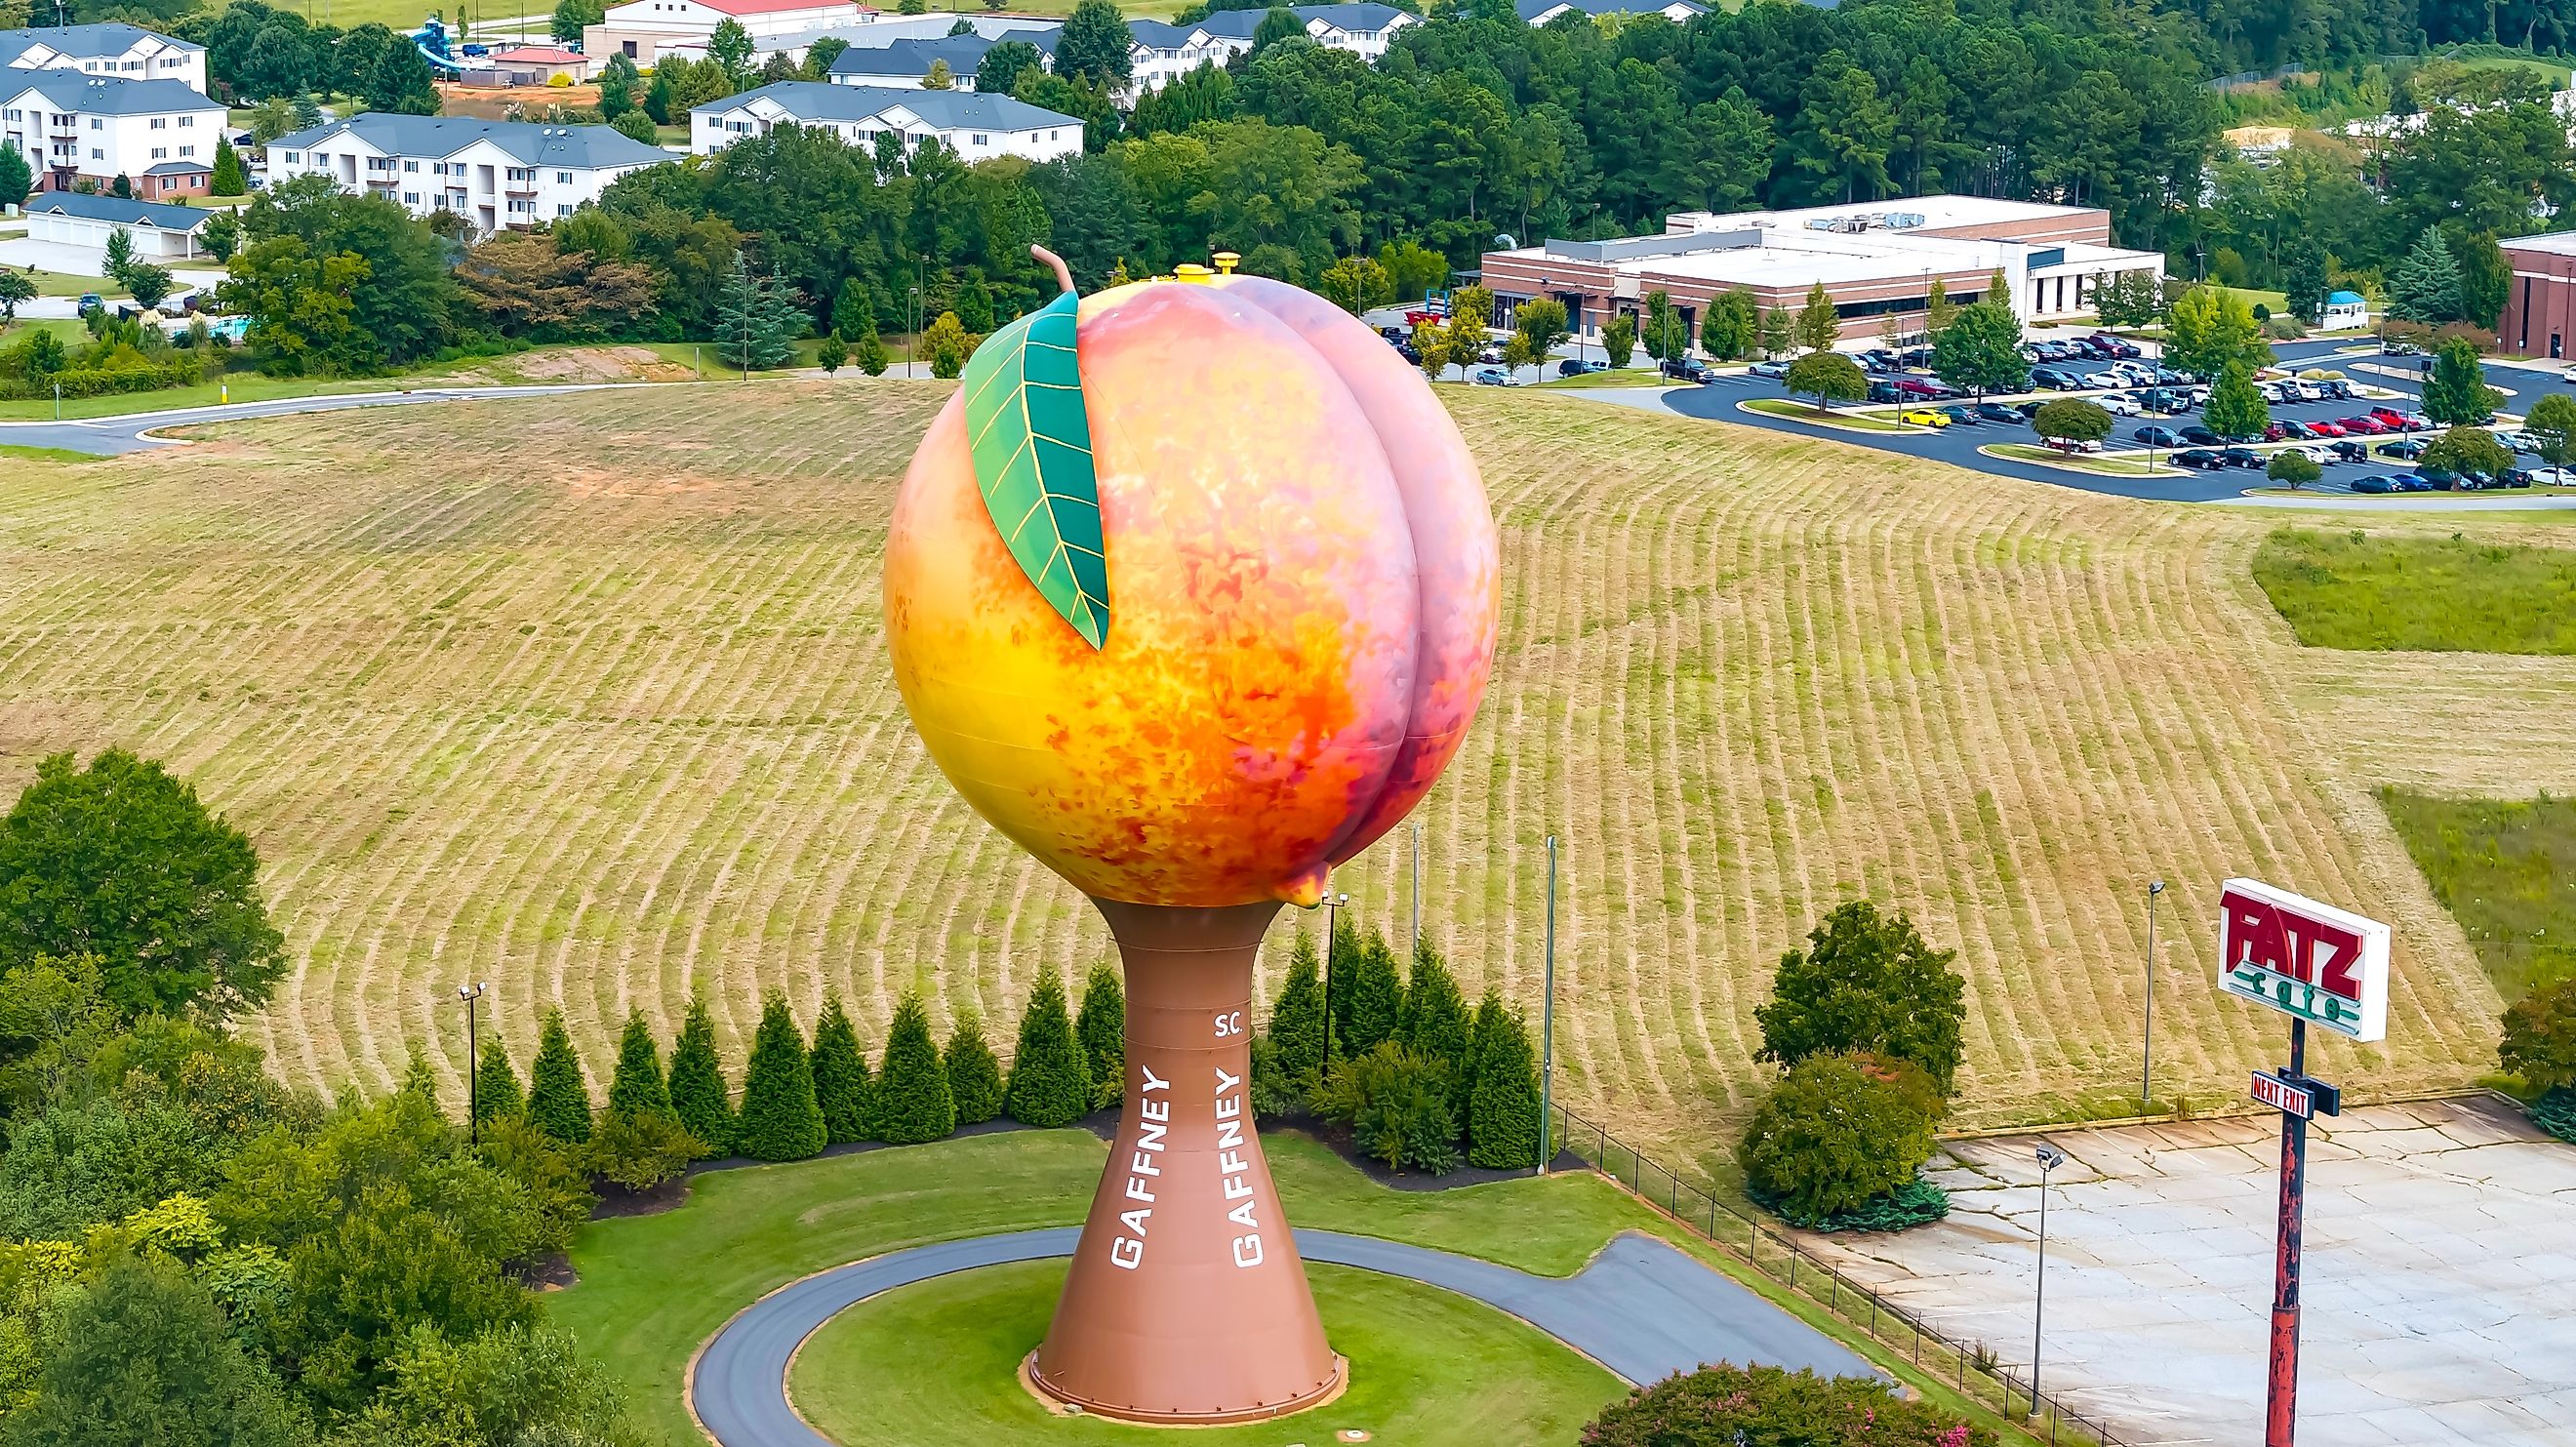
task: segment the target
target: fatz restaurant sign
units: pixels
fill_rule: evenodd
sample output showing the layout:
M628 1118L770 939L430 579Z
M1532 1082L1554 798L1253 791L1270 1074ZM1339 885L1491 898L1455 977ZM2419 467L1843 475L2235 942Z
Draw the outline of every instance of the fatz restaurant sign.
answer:
M2219 984L2226 993L2251 1000L2360 1042L2384 1038L2391 933L2385 924L2249 879L2229 879L2223 885Z

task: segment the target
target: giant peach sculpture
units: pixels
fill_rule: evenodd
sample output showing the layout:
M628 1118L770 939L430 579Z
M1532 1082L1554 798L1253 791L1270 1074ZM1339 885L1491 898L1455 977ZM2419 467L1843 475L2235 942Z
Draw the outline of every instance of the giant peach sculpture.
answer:
M1419 374L1356 319L1297 287L1243 275L1133 284L1077 299L1062 264L1041 250L1064 281L1064 295L985 341L919 447L896 500L885 570L885 612L896 677L917 730L945 775L986 820L1094 900L1119 945L1128 987L1124 1118L1031 1380L1056 1398L1112 1417L1161 1422L1229 1422L1290 1412L1332 1396L1342 1381L1251 1124L1248 1053L1255 949L1280 905L1316 903L1330 869L1383 835L1427 793L1472 720L1489 672L1498 608L1496 534L1471 455Z

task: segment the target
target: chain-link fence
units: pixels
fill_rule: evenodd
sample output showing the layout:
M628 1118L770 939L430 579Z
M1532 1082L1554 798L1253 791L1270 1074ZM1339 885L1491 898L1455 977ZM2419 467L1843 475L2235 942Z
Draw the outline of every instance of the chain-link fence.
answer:
M2107 1425L2042 1392L2034 1399L2030 1386L1982 1345L1957 1342L1837 1270L1778 1231L1726 1205L1593 1123L1560 1106L1552 1108L1554 1145L1585 1160L1652 1207L1867 1334L1918 1369L2024 1427L2036 1440L2058 1447L2124 1447L2124 1441Z

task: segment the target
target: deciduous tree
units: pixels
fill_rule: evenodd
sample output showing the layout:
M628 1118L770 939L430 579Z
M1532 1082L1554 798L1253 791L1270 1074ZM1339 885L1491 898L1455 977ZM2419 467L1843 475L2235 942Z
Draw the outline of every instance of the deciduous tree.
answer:
M2540 456L2555 467L2576 464L2576 397L2551 391L2532 405L2525 419L2524 430L2537 441Z
M1810 1056L1795 1064L1758 1106L1738 1151L1748 1186L1761 1197L1775 1199L1792 1219L1811 1220L1855 1209L1913 1179L1933 1149L1933 1127L1942 1112L1941 1095L1926 1072L1911 1063L1859 1052L1836 1052Z
M1827 350L1812 352L1792 362L1784 378L1787 389L1793 393L1814 397L1819 411L1825 410L1831 401L1857 401L1868 395L1867 379L1861 368L1849 357L1837 352Z
M1786 952L1772 982L1772 999L1754 1011L1765 1040L1758 1057L1787 1067L1819 1053L1870 1051L1918 1063L1945 1095L1961 1058L1965 981L1951 968L1954 952L1933 950L1902 912L1884 916L1866 900L1838 905L1810 934L1808 948Z
M10 1440L25 1447L160 1447L180 1443L220 1443L227 1447L299 1447L312 1441L311 1425L267 1368L244 1352L222 1310L175 1260L128 1256L111 1262L90 1290L66 1292L56 1339L49 1343L31 1401L16 1414Z
M1839 336L1840 318L1835 304L1821 282L1812 284L1793 328L1799 346L1811 353L1830 349Z
M2020 349L2021 335L2020 323L2008 306L1982 300L1962 308L1934 341L1933 370L1945 384L1980 395L1996 391L2018 391L2028 384L2029 362Z
M2534 1091L2576 1090L2576 975L2537 989L2505 1010L2499 1052L2500 1063Z
M2033 430L2043 439L2076 442L2099 441L2109 436L2113 428L2113 421L2107 410L2095 403L2080 399L2063 398L2044 403L2032 417Z
M2228 439L2255 439L2261 436L2269 424L2268 406L2254 385L2248 367L2241 358L2228 362L2219 374L2204 408L2204 423L2213 431Z

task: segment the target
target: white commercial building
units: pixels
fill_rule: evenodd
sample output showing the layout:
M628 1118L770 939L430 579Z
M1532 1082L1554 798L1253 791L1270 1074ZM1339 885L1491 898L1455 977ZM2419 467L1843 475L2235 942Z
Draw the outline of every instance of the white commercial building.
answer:
M364 113L272 141L267 150L271 184L307 174L327 174L346 192L385 195L418 216L443 211L459 214L480 234L568 217L623 175L677 159L673 153L639 142L605 125L575 126L375 113Z
M124 199L106 195L64 191L31 194L25 207L29 239L103 251L114 232L125 231L136 259L156 262L184 260L204 255L202 232L215 210Z
M784 48L774 42L815 31L862 24L874 19L878 12L853 0L631 0L607 7L602 23L584 27L582 51L596 62L619 52L648 69L664 51L677 51L693 57L702 55L715 29L728 18L741 24L758 50L764 52Z
M1003 96L956 90L901 89L792 81L779 82L694 108L690 114L691 151L710 155L744 138L788 124L829 130L853 145L872 147L879 134L897 133L911 150L936 139L969 163L1012 155L1039 163L1079 153L1083 147L1083 121Z
M2000 273L2023 324L2061 322L2091 313L2095 287L2111 276L2135 272L2162 280L2163 254L2109 245L2109 214L2101 209L1937 194L1908 199L1781 211L1672 213L1664 234L1579 243L1559 240L1485 254L1481 277L1505 317L1521 301L1553 296L1580 334L1590 338L1612 315L1643 312L1645 296L1663 291L1693 326L1718 294L1748 292L1760 308L1797 312L1820 283L1837 307L1844 341L1874 342L1890 329L1919 329L1931 282L1938 280L1953 303L1977 301Z
M60 69L109 78L177 81L202 94L207 90L203 47L120 22L0 31L0 69Z
M107 191L121 175L141 200L206 194L226 108L177 80L106 78L64 68L0 69L0 145L13 145L29 160L37 190L71 190L84 178Z

